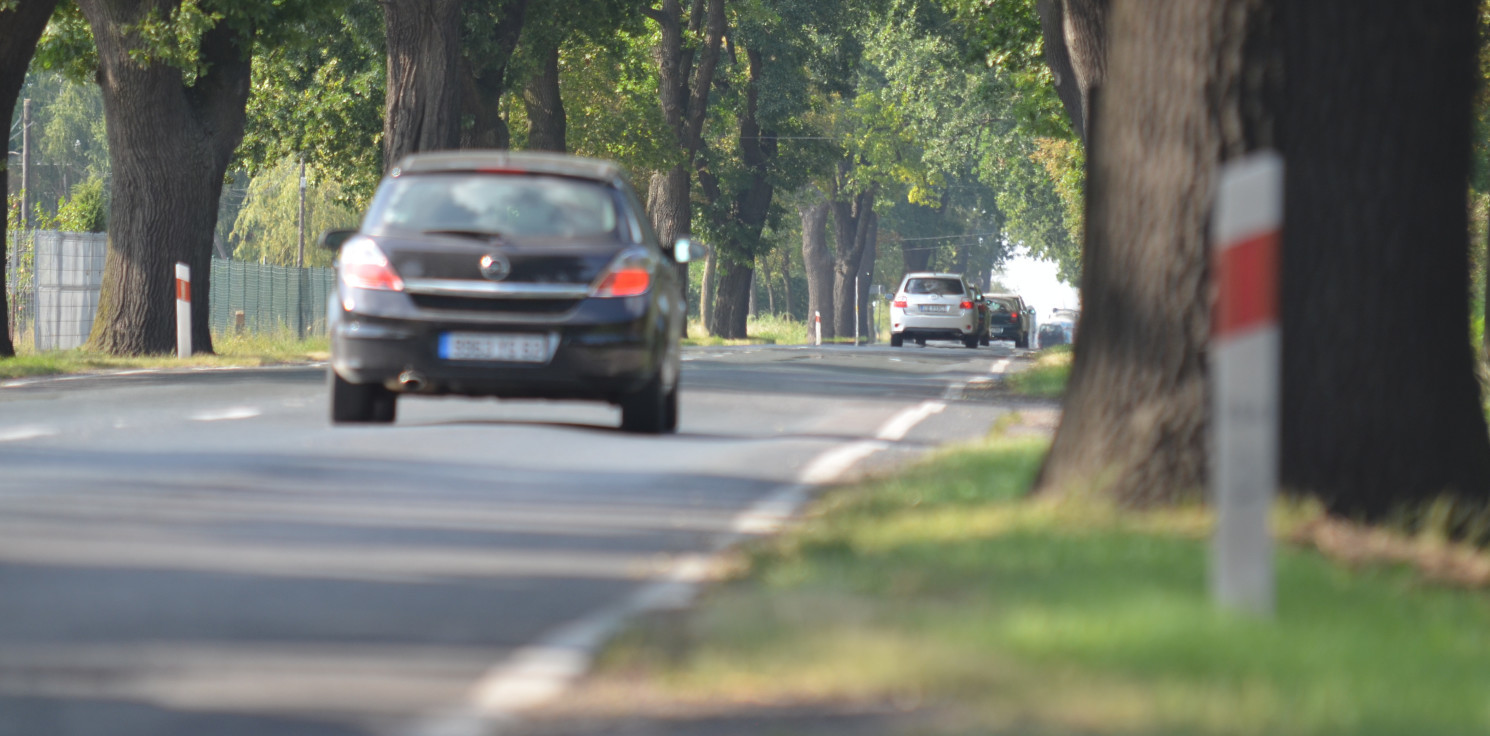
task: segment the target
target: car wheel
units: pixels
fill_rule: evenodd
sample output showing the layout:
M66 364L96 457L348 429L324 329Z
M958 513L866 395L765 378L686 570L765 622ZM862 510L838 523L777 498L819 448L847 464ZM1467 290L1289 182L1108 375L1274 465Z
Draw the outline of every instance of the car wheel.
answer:
M667 431L668 416L667 406L669 397L665 394L662 388L660 375L654 375L642 389L623 397L620 402L621 410L621 429L627 432L649 434L659 434Z
M328 367L330 378L330 410L332 423L393 423L396 417L397 395L380 385L372 384L354 384L343 379Z
M984 335L979 338L979 344L982 346L989 346L991 342L991 338L986 335Z
M918 346L922 347L926 347L926 339L922 338L917 338L915 341Z
M890 338L890 345L893 347L903 347L904 339L903 335L896 334L892 334Z
M678 403L679 405L679 389L676 384L664 400L664 413L663 432L668 433L674 433L677 429L679 418Z
M970 349L976 349L979 345L979 338L975 335L973 336L969 336L963 339L964 346Z
M1023 348L1027 349L1029 346L1029 342L1027 338L1021 335L1016 335L1015 340L1015 348Z

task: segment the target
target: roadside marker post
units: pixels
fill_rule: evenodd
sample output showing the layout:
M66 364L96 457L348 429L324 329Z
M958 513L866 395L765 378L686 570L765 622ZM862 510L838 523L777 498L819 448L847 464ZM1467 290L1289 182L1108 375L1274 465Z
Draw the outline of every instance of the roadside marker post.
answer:
M814 311L814 346L821 346L822 342L822 337L821 316L819 311Z
M178 358L186 358L192 355L191 333L191 286L190 269L187 264L178 262L175 266L177 341L177 350Z
M1262 151L1221 166L1212 221L1212 266L1214 293L1211 357L1211 497L1217 515L1210 566L1212 600L1220 607L1265 617L1273 614L1275 599L1273 548L1268 519L1278 483L1280 354L1277 280L1283 208L1283 159L1275 151Z

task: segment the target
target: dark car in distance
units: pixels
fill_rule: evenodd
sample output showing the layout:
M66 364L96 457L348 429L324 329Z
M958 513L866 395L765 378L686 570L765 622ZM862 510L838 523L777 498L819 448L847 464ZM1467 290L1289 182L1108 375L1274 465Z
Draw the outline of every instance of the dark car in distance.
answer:
M648 433L672 432L677 426L680 338L685 316L684 286L674 265L703 255L704 248L685 239L663 246L653 230L632 187L615 164L566 155L496 151L463 151L411 155L402 160L383 180L358 230L327 232L322 245L338 249L336 290L331 307L330 414L334 423L388 423L395 420L398 398L406 394L597 400L620 405L623 430Z

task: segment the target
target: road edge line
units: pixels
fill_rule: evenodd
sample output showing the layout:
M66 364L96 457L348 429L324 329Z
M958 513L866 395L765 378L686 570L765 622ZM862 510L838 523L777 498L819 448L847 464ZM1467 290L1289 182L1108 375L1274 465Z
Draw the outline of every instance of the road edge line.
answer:
M786 484L733 517L730 531L721 537L706 554L688 556L676 562L662 578L646 584L616 602L551 630L492 666L472 687L464 705L419 717L399 733L409 736L495 736L522 713L557 698L590 669L599 648L634 617L648 613L686 608L692 603L721 554L744 539L778 532L810 500L812 490L835 481L858 462L904 437L917 424L947 408L943 401L926 401L901 411L882 424L873 439L863 439L835 446L813 457L798 474L799 482Z

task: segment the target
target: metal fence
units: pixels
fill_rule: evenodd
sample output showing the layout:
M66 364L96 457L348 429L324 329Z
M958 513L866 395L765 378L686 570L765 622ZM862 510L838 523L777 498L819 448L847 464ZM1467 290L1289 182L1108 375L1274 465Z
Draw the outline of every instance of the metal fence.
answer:
M334 270L327 268L302 268L275 266L213 258L212 265L210 305L212 329L220 335L241 329L250 332L291 331L300 336L323 333L326 328L326 310L329 296L334 289Z
M33 231L30 240L34 280L33 313L31 323L36 349L40 351L63 350L79 347L86 341L91 330L97 308L107 250L107 235L99 233L77 233L50 231Z
M38 351L63 350L79 347L87 340L96 313L107 251L106 234L9 231L7 239L6 267L7 325L16 340L30 339ZM326 328L326 305L335 285L333 269L283 267L213 258L209 302L212 330L220 335L240 331L256 333L285 331L304 336L322 333Z
M34 250L29 235L17 230L9 230L7 236L5 289L6 301L6 323L11 335L18 341L32 331L35 304L34 285Z

